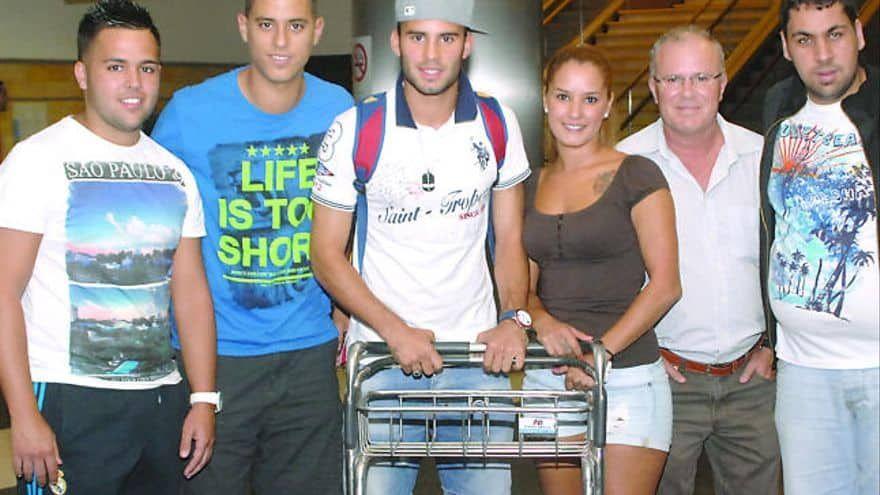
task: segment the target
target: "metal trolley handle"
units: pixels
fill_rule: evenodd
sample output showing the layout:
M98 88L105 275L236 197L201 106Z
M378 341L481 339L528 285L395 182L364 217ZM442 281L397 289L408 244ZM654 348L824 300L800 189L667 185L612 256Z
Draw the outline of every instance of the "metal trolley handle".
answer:
M589 374L594 381L604 387L606 368L609 362L604 347L601 343L592 342L585 345L594 356L594 366L582 361L571 358L550 356L542 345L537 343L529 343L526 348L525 365L558 366L568 366L579 367ZM460 365L481 363L487 344L462 342L438 342L434 345L436 350L444 360L444 364ZM364 358L375 357L390 358L391 354L387 344L383 342L357 342L351 347L352 360L357 367L348 370L349 372L359 369ZM391 364L383 360L379 369L394 366L392 359Z
M357 399L353 394L364 380L381 370L397 366L385 342L356 342L349 348L349 357L346 364L347 376L347 387L345 408L346 420L344 438L347 448L356 444L357 427L353 424L348 424L356 418ZM527 346L524 361L525 366L533 365L550 366L570 366L582 368L594 381L593 394L599 399L597 404L606 405L605 381L607 368L609 363L604 347L601 343L591 342L589 346L594 359L594 365L572 358L550 356L541 344L531 342ZM437 342L434 347L444 360L444 365L474 365L482 362L482 356L486 348L486 344L462 342ZM605 427L605 408L601 407L598 412L601 420L593 424L592 438L597 446L604 447L606 434ZM365 363L367 358L376 358Z

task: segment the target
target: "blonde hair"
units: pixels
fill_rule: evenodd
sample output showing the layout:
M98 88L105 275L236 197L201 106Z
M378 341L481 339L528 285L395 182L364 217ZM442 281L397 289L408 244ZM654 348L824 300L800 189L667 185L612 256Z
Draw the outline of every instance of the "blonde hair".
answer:
M707 30L699 26L692 24L674 27L662 35L655 41L650 50L649 55L649 73L652 77L656 75L656 57L661 47L668 42L680 42L689 36L693 36L708 42L713 45L717 52L719 58L720 70L725 71L725 56L724 49L720 42Z

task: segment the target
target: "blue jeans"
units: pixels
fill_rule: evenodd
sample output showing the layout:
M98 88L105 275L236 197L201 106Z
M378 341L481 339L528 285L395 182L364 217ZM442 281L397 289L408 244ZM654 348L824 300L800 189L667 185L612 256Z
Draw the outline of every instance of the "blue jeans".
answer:
M478 368L444 368L442 372L432 377L411 378L405 375L398 369L383 370L366 380L362 386L363 393L378 390L506 390L510 388L509 377L502 375L488 375ZM466 463L458 459L448 462L437 459L438 474L445 493L483 495L506 495L510 493L511 481L509 464L496 462L486 463L476 458ZM396 459L371 463L367 472L366 494L371 495L408 495L412 493L417 477L419 466L417 459ZM460 440L462 431L460 414L451 412L449 417L439 422L435 433L437 442ZM376 441L400 440L400 435L397 426L391 429L387 420L372 415L370 427L371 438ZM402 435L404 441L424 442L426 434L424 415L422 414L409 421L404 420ZM512 420L499 421L491 418L490 438L494 441L510 441L513 435ZM477 436L473 441L479 441L481 428L478 415L474 415L472 434ZM396 401L372 401L371 405L395 405Z
M880 368L846 370L807 368L779 360L777 382L776 422L782 457L785 495L875 495L880 493L880 397Z

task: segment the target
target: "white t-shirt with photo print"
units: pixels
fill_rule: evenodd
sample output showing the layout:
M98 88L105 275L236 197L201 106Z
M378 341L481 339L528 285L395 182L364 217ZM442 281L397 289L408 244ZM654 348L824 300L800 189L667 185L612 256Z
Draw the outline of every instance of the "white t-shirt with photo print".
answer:
M508 136L505 162L499 170L481 117L475 113L475 99L460 98L455 115L439 128L415 125L408 108L398 109L397 89L387 92L384 143L374 174L366 185L368 218L361 276L375 295L410 326L432 330L438 341L474 341L477 334L496 325L497 317L486 253L486 242L492 192L512 187L526 179L530 172L517 119L511 110L503 107ZM345 211L354 211L358 194L353 184L355 177L352 155L357 111L352 109L337 117L327 134L318 157L319 165L312 192L312 199L322 205ZM349 330L349 341L380 341L380 337L365 324L353 317Z
M776 348L779 358L798 365L826 369L854 369L873 368L880 365L880 285L876 208L877 191L858 131L838 103L820 106L809 99L802 110L779 125L768 189L769 199L775 213L776 233L770 253L770 269L767 284L772 309L778 321L778 342Z
M191 173L180 160L142 133L137 144L129 147L116 145L97 136L73 118L69 116L15 146L0 167L0 227L42 235L32 275L21 300L24 313L31 376L33 381L117 389L147 389L181 380L170 343L171 322L170 281L173 257L181 237L193 238L205 235L201 200Z

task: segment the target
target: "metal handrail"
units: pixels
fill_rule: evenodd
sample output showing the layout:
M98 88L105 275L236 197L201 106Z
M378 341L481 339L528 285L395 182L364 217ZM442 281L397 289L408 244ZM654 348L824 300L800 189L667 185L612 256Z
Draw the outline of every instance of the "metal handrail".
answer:
M622 131L629 126L638 114L651 100L651 95L649 94L640 101L629 113L618 129ZM711 33L715 27L717 27L723 18L733 10L739 0L731 0L725 8L706 29ZM642 79L648 74L650 66L646 65L636 78L624 89L623 94L629 94ZM694 24L706 11L713 0L706 0L702 7L691 19L688 24ZM624 100L617 100L619 102Z

